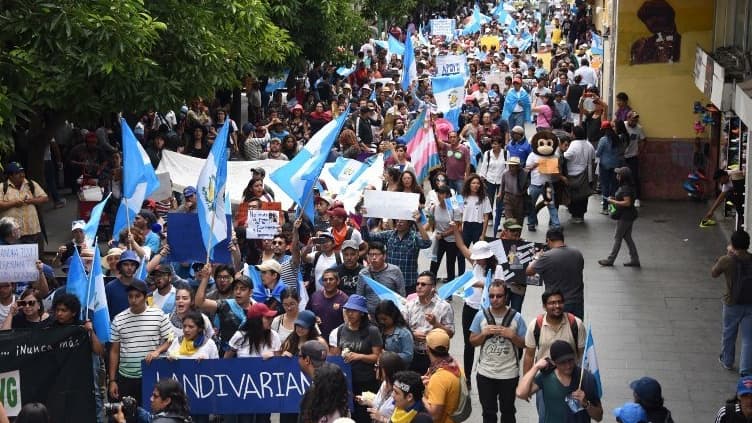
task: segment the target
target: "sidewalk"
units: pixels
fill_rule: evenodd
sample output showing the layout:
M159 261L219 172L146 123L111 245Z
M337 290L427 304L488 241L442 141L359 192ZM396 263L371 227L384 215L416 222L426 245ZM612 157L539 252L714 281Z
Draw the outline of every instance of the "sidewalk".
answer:
M629 258L625 245L613 268L602 268L596 262L607 255L612 244L614 222L604 215L588 212L585 225L571 225L566 209L562 208L560 214L568 244L581 250L585 256L585 298L586 322L592 325L604 391L604 422L613 421L612 409L632 399L629 382L647 374L661 381L666 404L677 422L712 422L716 412L735 391L736 373L723 370L718 363L721 308L720 300L721 280L710 278L710 268L718 256L725 252L726 236L720 226L702 229L697 225L707 205L689 202L654 202L646 201L635 224L634 237L640 253L642 269L630 269L620 265ZM53 251L70 237L70 222L77 217L77 200L69 194L67 207L55 209L50 205L44 207L49 240L48 251ZM527 323L541 311L539 286L528 289L522 313ZM461 301L454 299L456 334L452 343L452 354L461 361ZM534 406L517 400L518 422L537 422ZM522 232L525 239L543 242L548 218L544 209L539 217L541 224L537 233ZM472 421L481 421L481 409L477 399L477 392L473 390L474 404ZM598 210L597 197L591 197L590 210ZM428 263L421 257L420 269L428 269Z

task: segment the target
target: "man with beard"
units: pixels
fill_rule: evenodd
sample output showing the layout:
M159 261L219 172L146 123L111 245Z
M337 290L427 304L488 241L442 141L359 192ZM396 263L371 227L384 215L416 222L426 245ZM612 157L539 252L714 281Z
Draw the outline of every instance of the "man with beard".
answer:
M321 335L324 339L328 339L330 332L344 323L343 311L343 306L347 301L349 296L340 289L340 278L336 269L329 269L323 272L322 281L323 287L312 294L306 308L314 313L320 320L319 327Z
M160 264L149 273L150 281L156 286L147 299L147 304L160 309L166 314L171 313L175 307L175 298L176 288L171 284L172 268L168 265Z
M105 286L105 289L110 319L112 319L119 313L128 308L128 296L127 289L133 282L139 280L134 277L137 269L140 264L140 260L135 252L131 250L126 250L121 255L116 266L120 274L118 278L111 281Z
M341 253L343 262L333 269L338 273L340 284L338 288L348 296L356 293L359 280L359 274L363 267L359 261L359 247L356 241L352 240L347 240L342 243Z

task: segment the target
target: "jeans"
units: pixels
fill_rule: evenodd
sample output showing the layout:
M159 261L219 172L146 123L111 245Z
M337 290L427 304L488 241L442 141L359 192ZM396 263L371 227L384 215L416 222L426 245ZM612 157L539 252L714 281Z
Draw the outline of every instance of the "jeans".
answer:
M483 227L483 223L471 222L463 222L462 231L462 237L465 244L470 249L471 244L480 240L483 239L484 235L482 232ZM465 260L462 257L461 260Z
M467 381L470 381L474 362L474 357L475 347L470 344L469 338L471 325L474 318L478 311L478 310L471 307L464 303L462 313L462 324L464 347L463 356L464 373Z
M515 415L516 411L515 404L515 391L519 377L508 379L492 379L479 374L476 376L477 384L477 390L482 409L483 423L495 423L500 421L502 423L516 423ZM501 411L501 418L497 419L497 411Z
M578 303L565 303L563 310L565 312L571 313L582 320L584 320L584 305L583 301Z
M524 116L523 112L517 112L515 113L511 113L508 119L508 123L510 130L516 126L519 126L523 128L525 127Z
M438 240L436 260L431 262L430 267L430 271L435 275L436 275L444 255L446 252L446 261L447 281L450 281L456 278L455 267L455 262L458 265L460 274L464 273L465 267L465 259L458 251L457 247L454 241L449 242L442 238Z
M509 291L507 303L508 306L521 313L523 303L525 296L524 294L517 294L513 292Z
M738 332L741 332L741 346L739 372L741 376L752 375L752 304L734 305L727 305L723 304L723 325L721 349L721 360L723 364L729 367L733 366L735 355L735 345Z
M496 195L499 189L500 185L498 184L493 184L487 181L485 182L486 192L490 202L494 208L493 233L493 238L495 239L497 234L500 221L504 208L503 207L503 201L497 198Z
M608 169L600 165L599 170L599 176L601 189L602 199L602 209L607 211L608 205L607 199L612 196L613 196L617 187L616 178L614 169Z
M635 190L635 199L639 199L641 194L639 174L639 159L638 155L633 157L625 158L626 164L630 169L632 173L633 182L633 186Z
M543 185L533 185L531 184L529 188L529 194L533 203L533 207L528 217L528 224L538 226L538 219L535 207L534 207L539 197L543 194L545 189ZM560 223L558 215L558 210L554 203L555 203L555 196L547 206L550 218L549 225L551 227L559 227Z
M614 239L614 244L607 260L611 262L614 262L619 252L623 240L626 242L629 250L630 257L630 261L634 263L639 263L639 256L634 242L632 238L632 231L634 220L619 219L617 223Z
M454 193L456 194L460 194L461 196L463 186L464 184L464 180L462 179L447 179L447 185L456 192Z

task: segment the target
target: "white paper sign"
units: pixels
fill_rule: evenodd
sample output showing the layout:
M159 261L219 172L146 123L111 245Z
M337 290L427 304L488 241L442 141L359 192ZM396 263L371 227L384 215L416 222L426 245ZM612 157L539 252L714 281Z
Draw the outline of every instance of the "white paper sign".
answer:
M151 194L150 197L157 201L165 200L171 198L172 194L172 184L169 172L165 172L161 173L157 173L157 177L159 181L159 185L158 189Z
M249 210L247 223L246 234L246 239L273 239L280 229L279 212L275 211L259 210Z
M498 239L494 241L489 243L489 247L496 257L498 261L498 264L502 264L507 263L507 255L504 249L502 241Z
M439 36L444 35L451 39L453 37L455 25L455 21L452 19L431 19L430 21L431 35L435 36Z
M21 388L20 373L19 369L14 371L0 373L0 387L4 388L0 390L0 401L4 406L7 416L13 417L18 415L22 407Z
M6 245L0 246L0 282L30 282L38 280L39 276L39 272L36 266L36 262L38 258L38 244L16 244L14 245Z
M419 194L415 193L409 193L385 191L367 190L364 193L364 206L366 209L366 216L373 217L409 220L413 221L413 213L417 211L419 207Z
M437 75L446 75L459 74L467 76L468 72L466 55L462 54L463 55L445 55L436 57L436 63Z

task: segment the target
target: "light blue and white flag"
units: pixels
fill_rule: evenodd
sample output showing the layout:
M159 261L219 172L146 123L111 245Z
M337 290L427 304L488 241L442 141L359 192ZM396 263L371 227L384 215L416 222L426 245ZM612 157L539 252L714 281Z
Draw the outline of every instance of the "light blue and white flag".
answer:
M394 54L401 56L405 55L406 46L393 36L390 34L387 41L387 48L389 55Z
M125 119L121 119L123 158L123 198L116 217L113 234L116 239L121 230L130 226L136 215L141 209L144 200L159 187L159 181L147 153L135 137Z
M301 151L288 163L271 173L270 177L284 193L294 201L310 219L314 220L313 195L313 188L317 182L327 158L334 144L347 117L346 113L342 113L336 119L329 122L311 138Z
M406 304L406 299L400 295L389 288L378 282L373 279L361 274L359 277L372 289L381 300L388 300L394 303L398 308L403 309Z
M227 226L226 215L231 213L228 203L227 187L227 149L225 143L215 142L212 147L202 169L196 186L198 201L197 209L199 217L199 222L204 246L210 254L210 259L214 257L213 250L215 245L227 238ZM227 119L215 138L219 140L227 139L229 127L229 121Z
M374 45L385 50L389 51L389 45L388 41L383 40L379 40L373 39L372 42Z
M378 190L381 190L381 184L383 176L384 162L385 155L380 153L370 158L366 161L366 165L362 171L358 172L357 176L350 181L344 188L342 193L335 198L342 202L346 210L351 213L355 213L357 205L362 198L363 190L370 185L374 187Z
M602 37L595 33L596 32L591 31L592 43L591 49L591 53L595 55L601 55L601 57L604 53L603 46L603 41Z
M270 78L269 79L265 88L265 92L270 94L274 92L279 89L284 89L286 86L286 82L288 78L290 71L289 69L286 69L281 76Z
M343 183L348 184L362 174L368 167L365 163L357 160L344 158L342 155L336 160L334 165L328 169L330 174L338 181Z
M446 113L455 108L461 108L464 101L465 86L465 77L459 73L454 75L431 77L432 89L437 107L437 111Z
M109 200L112 193L110 192L104 199L92 208L89 220L85 223L83 231L86 239L87 245L92 245L97 235L98 228L100 223L104 208Z
M453 108L448 111L444 113L444 118L448 120L452 124L455 131L460 131L459 124L459 117L461 113L461 106Z
M469 270L463 274L456 278L451 281L447 282L443 285L437 290L437 294L440 298L445 300L451 297L454 293L458 291L470 281L473 279L473 272Z
M483 308L489 308L490 306L489 290L493 279L493 275L494 269L488 269L482 293L482 298L481 303Z
M139 265L134 274L134 278L139 280L146 281L146 280L148 276L148 272L147 267L149 261L145 256L140 259Z
M419 28L418 35L418 40L421 45L429 47L431 45L429 41L425 38L423 31L423 25L421 24Z
M482 153L482 151L476 141L472 135L468 133L468 145L470 152L470 159L472 166L476 167L476 172L478 164L477 156Z
M586 341L582 362L582 368L589 371L594 377L596 381L596 386L599 398L602 398L603 392L596 354L594 344L591 325L588 326Z
M89 310L91 313L87 318L92 321L93 328L96 335L100 342L109 342L111 337L111 331L107 299L106 294L99 247L95 242L95 246L91 273L89 276L87 300L85 304L87 304L87 314Z
M355 71L355 67L354 65L349 68L343 67L339 67L336 71L336 73L344 78L346 78Z
M71 258L70 264L67 275L67 280L65 289L67 293L75 295L79 300L81 304L87 304L87 300L89 283L88 277L82 260L78 252L78 249L74 248L73 254ZM85 319L85 310L83 306L79 316L80 321Z
M308 303L310 299L306 288L304 283L301 271L299 267L297 274L297 288L298 294L300 298L299 305L299 311L305 310Z
M417 71L415 59L415 54L412 41L412 35L408 33L406 40L402 74L402 79L401 86L404 92L407 92L410 85L413 81L417 80Z

